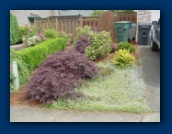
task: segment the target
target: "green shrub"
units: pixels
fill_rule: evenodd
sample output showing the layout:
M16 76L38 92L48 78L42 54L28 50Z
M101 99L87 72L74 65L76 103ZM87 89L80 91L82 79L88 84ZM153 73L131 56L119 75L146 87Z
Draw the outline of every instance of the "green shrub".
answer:
M99 16L105 11L103 10L96 10L90 15L93 16Z
M18 51L18 54L22 56L23 61L29 66L29 68L31 71L41 64L43 62L47 55L55 53L57 51L63 50L66 46L66 40L63 38L58 38L54 39L50 39L37 45L33 47L30 47L26 49L24 49L20 51Z
M83 26L85 27L80 27L76 28L76 33L75 42L78 41L79 38L84 35L90 35L88 34L92 33L92 28L89 26Z
M135 53L135 49L133 45L127 42L120 42L118 45L118 49L124 49L129 50L130 53Z
M57 38L58 36L57 32L53 29L47 29L49 30L45 30L44 33L45 37L47 38L54 39L52 38Z
M135 57L127 50L124 49L120 49L115 53L115 57L113 59L113 64L114 64L121 67L129 66L133 64L135 59Z
M71 42L71 37L64 32L62 31L61 30L58 34L58 37L61 38L65 38L67 42Z
M20 85L23 85L27 83L30 75L30 72L28 68L28 65L23 62L22 58L18 53L17 55L17 51L12 49L10 49L10 63L11 65L13 61L17 61L18 69L19 77ZM12 83L15 78L14 77L12 72L10 72L10 90L13 90L14 86L13 88L13 83Z
M99 57L103 57L107 55L111 50L111 41L112 43L111 37L109 33L110 32L103 31L99 33L94 33L90 34L90 39L91 45L90 45L85 49L85 53L88 58L92 60L96 60Z
M38 32L37 31L34 27L30 26L26 26L28 25L24 26L20 26L19 29L18 35L19 34L18 38L18 42L22 42L23 37L25 37L26 43L27 41L27 39L34 36L35 34L36 36Z
M11 13L10 14L10 45L13 45L17 43L18 39L18 34L19 28L17 19L15 15Z

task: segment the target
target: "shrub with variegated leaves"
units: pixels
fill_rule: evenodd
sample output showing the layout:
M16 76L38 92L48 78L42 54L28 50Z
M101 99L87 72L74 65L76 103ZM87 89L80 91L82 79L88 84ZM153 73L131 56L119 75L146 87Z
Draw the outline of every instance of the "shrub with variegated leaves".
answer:
M88 58L92 60L96 60L97 58L106 56L111 50L111 44L112 42L111 37L109 32L103 31L99 33L91 33L89 36L91 44L92 45L90 45L85 49L85 53Z

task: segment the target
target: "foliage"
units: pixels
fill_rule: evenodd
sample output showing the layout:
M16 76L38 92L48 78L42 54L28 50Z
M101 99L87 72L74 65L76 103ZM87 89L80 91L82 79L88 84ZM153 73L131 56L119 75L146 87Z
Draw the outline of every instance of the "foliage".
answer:
M88 58L92 60L96 60L99 57L103 57L107 55L111 50L111 41L112 43L111 37L109 33L110 32L103 31L99 33L94 33L90 34L90 39L91 45L90 45L85 49L85 53Z
M76 50L81 53L84 53L86 46L87 48L90 44L88 37L88 35L82 35L78 40L76 44Z
M57 32L55 31L57 30L52 29L48 29L44 31L44 34L46 38L50 38L51 39L59 37L58 36Z
M120 42L118 45L118 49L124 49L129 50L130 53L135 53L135 49L133 45L127 42Z
M34 46L38 44L39 44L39 37L37 36L33 36L33 37L28 39L28 43L26 43L30 46Z
M32 100L37 100L42 103L49 103L60 98L66 100L64 99L71 98L75 98L81 95L77 94L74 90L74 88L78 86L78 82L80 79L84 79L84 80L93 78L98 72L98 71L94 63L87 59L84 55L79 53L74 50L70 49L69 49L62 52L60 52L56 53L45 60L42 64L35 72L33 76L28 84L26 88L27 92L26 93L28 97Z
M114 64L121 67L131 66L134 62L135 59L133 55L131 54L130 53L128 50L123 49L119 49L116 53L114 59L113 60L113 64Z
M71 42L71 38L69 34L68 36L64 31L60 31L58 34L58 37L61 38L65 38L67 42Z
M34 27L26 25L24 26L20 26L19 29L19 33L18 31L19 37L18 38L18 42L20 42L24 41L26 43L28 39L28 38L32 37L37 34L37 31Z
M117 68L110 63L109 62L103 63L102 62L97 64L97 65L100 69L100 77L99 75L93 79L90 80L84 83L79 87L75 89L77 91L84 94L85 97L74 99L69 99L66 101L64 101L60 99L50 104L46 104L45 106L49 108L51 108L59 110L65 110L86 111L104 111L123 112L146 113L151 111L146 102L145 97L145 84L142 75L142 70L139 66L134 66L128 67L124 69Z
M99 16L105 11L103 10L96 10L90 15L93 16Z
M28 46L34 46L46 40L46 39L44 35L40 33L40 35L39 33L37 37L36 35L30 38L29 38L27 42Z
M78 41L79 38L84 35L90 35L91 32L92 34L92 28L89 26L83 26L85 27L80 27L76 28L76 36L75 41Z
M10 63L11 65L13 61L17 61L19 76L20 85L22 85L26 84L26 83L28 80L30 76L30 72L28 68L28 65L23 62L22 57L18 54L16 53L18 52L12 49L10 49ZM10 89L13 89L13 83L12 83L15 78L14 77L12 72L10 72Z
M56 51L60 51L64 49L66 46L66 40L63 38L58 38L54 39L50 39L37 45L34 47L29 47L29 48L18 51L18 54L21 55L24 62L25 63L29 66L29 68L31 71L37 67L43 62L47 55L55 53Z
M10 13L10 45L15 45L13 44L17 43L18 39L18 32L19 28L18 23L16 16L12 13Z

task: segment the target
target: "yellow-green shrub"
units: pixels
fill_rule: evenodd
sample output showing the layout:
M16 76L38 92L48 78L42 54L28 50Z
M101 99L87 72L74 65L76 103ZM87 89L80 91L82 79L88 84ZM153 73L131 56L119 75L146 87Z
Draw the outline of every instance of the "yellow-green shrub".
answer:
M121 49L119 50L115 53L115 57L113 59L113 64L114 64L121 67L130 66L134 63L135 57L128 51L130 50Z

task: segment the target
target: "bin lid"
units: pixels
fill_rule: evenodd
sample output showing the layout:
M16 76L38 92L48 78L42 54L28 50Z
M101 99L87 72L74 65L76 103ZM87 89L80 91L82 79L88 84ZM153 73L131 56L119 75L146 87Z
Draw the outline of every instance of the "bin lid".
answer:
M137 25L134 23L132 23L132 28L136 28Z
M133 23L130 21L119 21L117 22L113 22L116 23Z
M153 23L145 22L139 22L138 25L141 26L151 26L152 24Z

